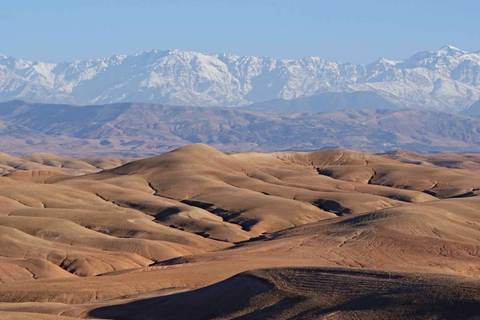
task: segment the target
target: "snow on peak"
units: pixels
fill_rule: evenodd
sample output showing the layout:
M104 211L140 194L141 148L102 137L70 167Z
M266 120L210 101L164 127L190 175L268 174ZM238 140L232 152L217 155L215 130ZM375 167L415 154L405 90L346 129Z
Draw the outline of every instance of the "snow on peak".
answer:
M461 50L456 47L450 45L446 45L442 47L437 53L438 56L447 56L445 55L451 56L449 55L464 54L468 52Z
M322 92L373 91L392 102L404 107L418 107L451 111L463 110L480 98L480 58L452 46L445 46L437 52L420 52L403 61L396 61L383 58L367 65L326 61L319 57L307 57L295 60L278 60L273 58L250 56L238 56L226 53L214 54L175 50L151 50L129 55L116 55L101 59L50 64L36 63L2 56L0 74L5 80L0 85L0 93L3 100L22 99L41 102L72 103L85 104L94 103L112 103L130 101L202 106L236 106L276 99L292 99L298 97L311 96Z
M397 64L402 62L403 61L391 60L385 58L381 58L376 61L376 63L377 63L385 65L395 66Z

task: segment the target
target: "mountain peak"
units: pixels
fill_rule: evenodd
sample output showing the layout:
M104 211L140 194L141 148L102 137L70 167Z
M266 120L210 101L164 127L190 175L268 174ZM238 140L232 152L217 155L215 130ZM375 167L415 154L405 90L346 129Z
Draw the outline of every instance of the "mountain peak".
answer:
M382 57L375 61L374 63L379 64L395 66L397 64L402 62L403 61L391 60L387 59Z
M136 53L135 53L131 56L148 56L148 55L152 56L156 55L160 55L162 56L171 54L172 51L176 51L175 50L169 49L165 50L153 49L151 50L147 50Z
M437 53L437 55L442 56L449 56L459 54L463 54L468 53L456 47L449 45L444 45Z

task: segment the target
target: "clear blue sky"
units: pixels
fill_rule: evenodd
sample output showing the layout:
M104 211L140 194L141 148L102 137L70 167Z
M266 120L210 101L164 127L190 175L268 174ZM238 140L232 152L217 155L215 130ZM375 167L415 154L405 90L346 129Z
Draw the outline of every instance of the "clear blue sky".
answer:
M289 59L307 56L320 56L328 60L361 63L371 62L379 58L401 59L421 50L435 50L448 43L468 51L480 50L480 0L396 0L355 0L319 1L305 0L291 1L247 0L237 1L221 0L122 1L83 0L69 1L39 0L35 1L15 0L0 0L0 53L22 58L55 62L59 61L103 57L118 53L128 54L153 49L175 49L217 53L225 52L243 55L255 55Z

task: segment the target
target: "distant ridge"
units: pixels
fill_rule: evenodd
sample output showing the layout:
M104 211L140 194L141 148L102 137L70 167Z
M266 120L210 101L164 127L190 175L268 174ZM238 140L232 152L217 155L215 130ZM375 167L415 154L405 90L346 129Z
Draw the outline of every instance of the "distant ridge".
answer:
M367 151L384 151L404 149L422 152L444 152L449 151L480 152L480 119L435 111L354 109L321 113L309 112L287 113L263 113L240 110L236 108L210 108L134 103L125 103L83 106L27 103L19 100L0 104L0 151L14 155L46 152L65 156L86 157L136 157L151 156L193 143L203 143L224 151L305 151L339 147Z
M163 51L155 50L129 55L116 55L105 58L82 61L62 62L57 64L0 56L0 101L18 99L46 103L97 104L128 102L161 103L192 106L221 106L226 107L241 106L278 99L289 100L308 97L331 92L344 93L371 91L401 108L426 109L456 112L464 110L480 98L480 54L476 52L470 53L451 46L446 46L435 52L423 51L401 61L381 59L369 64L359 64L330 62L318 57L310 57L294 60L280 60L266 57L240 56L229 54L213 54L172 50Z

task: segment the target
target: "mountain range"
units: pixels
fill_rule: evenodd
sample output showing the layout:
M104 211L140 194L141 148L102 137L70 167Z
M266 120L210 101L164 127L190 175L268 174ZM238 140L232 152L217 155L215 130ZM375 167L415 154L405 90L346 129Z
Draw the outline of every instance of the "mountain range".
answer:
M101 59L54 63L31 61L0 55L0 101L19 99L44 103L99 104L126 102L156 103L192 106L218 106L227 107L242 106L279 99L285 100L302 99L320 94L337 93L370 92L401 108L437 110L451 112L461 112L480 99L480 52L468 53L452 46L446 46L435 52L423 51L401 61L381 59L369 64L361 64L330 62L318 57L308 57L296 60L280 60L266 57L240 56L229 54L211 54L173 50L161 51L156 50L129 55L116 55Z
M204 143L225 151L260 151L264 152L288 150L305 151L341 147L359 150L380 151L404 149L426 152L452 151L461 152L480 152L480 119L463 115L424 110L389 110L353 109L320 113L314 112L280 113L246 111L232 108L187 107L155 104L127 103L79 106L71 105L29 103L22 101L0 102L0 151L16 155L47 152L65 156L85 157L113 156L134 157L155 155L182 146L194 143Z

